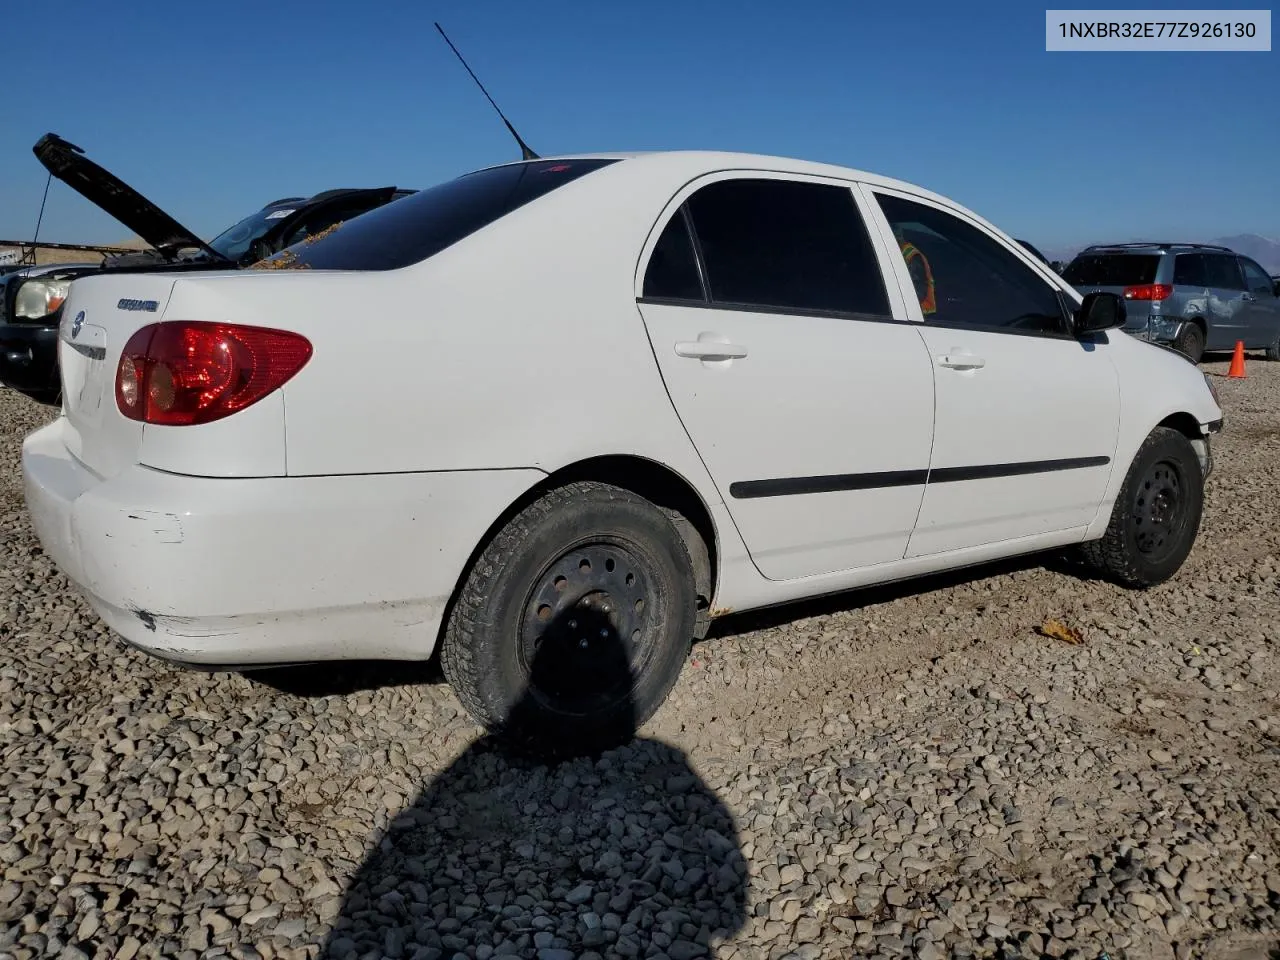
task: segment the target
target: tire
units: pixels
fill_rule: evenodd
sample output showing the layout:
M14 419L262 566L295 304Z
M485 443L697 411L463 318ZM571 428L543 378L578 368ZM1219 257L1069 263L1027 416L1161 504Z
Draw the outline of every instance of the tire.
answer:
M1274 341L1266 347L1266 357L1268 361L1280 361L1280 335L1279 333Z
M1180 569L1194 545L1202 516L1204 479L1197 454L1186 436L1174 430L1158 426L1144 441L1131 464L1113 508L1111 519L1103 538L1084 544L1081 548L1086 560L1103 574L1127 588L1147 588L1168 580Z
M680 674L695 627L697 603L693 563L680 533L660 508L621 488L597 482L576 482L548 492L516 514L483 549L469 571L449 617L440 653L443 672L472 718L511 747L547 758L577 755L626 744L663 703Z
M1199 363L1202 358L1205 347L1205 333L1197 323L1187 323L1174 342L1174 348L1183 353L1194 363Z

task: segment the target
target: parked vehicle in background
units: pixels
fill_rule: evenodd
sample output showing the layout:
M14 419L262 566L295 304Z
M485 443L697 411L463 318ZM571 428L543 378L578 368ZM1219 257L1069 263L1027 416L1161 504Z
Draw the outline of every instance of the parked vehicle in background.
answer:
M278 199L234 224L207 244L131 187L85 157L81 149L50 132L37 141L32 150L48 171L112 216L150 245L152 249L106 257L102 262L61 265L55 274L30 274L31 279L11 280L5 293L9 309L0 318L0 344L14 344L11 363L0 353L0 382L44 403L58 404L56 334L66 293L73 279L95 273L128 270L231 270L247 267L327 228L416 191L393 187L328 190L311 196ZM40 315L41 306L49 306L49 312Z
M1254 261L1222 246L1185 243L1129 243L1092 246L1078 253L1062 274L1080 293L1111 292L1125 297L1128 315L1124 332L1156 342L1171 345L1198 363L1204 352L1229 350L1242 340L1246 349L1265 349L1269 359L1280 360L1280 301L1274 279Z
M82 272L99 269L99 263L66 263L35 266L22 266L0 272L0 384L16 390L42 403L56 405L59 397L59 381L57 365L57 324L28 322L30 317L45 317L58 314L72 280Z
M1041 550L1077 547L1106 576L1140 589L1177 572L1198 534L1203 483L1222 413L1204 374L1169 351L1117 334L1125 301L1107 293L1082 297L1004 232L950 200L906 183L827 164L746 155L691 152L578 156L506 164L476 171L363 215L244 272L92 275L72 285L61 334L65 414L24 441L23 465L30 516L44 548L110 626L138 647L175 660L226 667L354 658L428 659L439 648L444 671L472 716L499 734L544 745L600 746L629 735L663 703L690 649L716 616ZM355 317L387 315L374 338ZM907 251L929 267L913 274Z

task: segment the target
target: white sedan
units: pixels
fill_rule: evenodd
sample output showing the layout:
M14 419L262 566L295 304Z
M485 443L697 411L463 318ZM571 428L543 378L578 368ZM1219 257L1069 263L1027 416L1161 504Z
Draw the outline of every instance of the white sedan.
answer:
M1204 375L1177 354L1123 335L1121 300L1080 295L1009 236L951 201L905 183L840 167L763 156L679 152L534 160L482 169L384 206L244 273L97 274L72 284L60 333L63 415L25 440L23 458L28 508L44 548L113 629L135 646L178 662L243 669L289 662L440 657L447 677L474 718L496 732L542 743L602 744L627 735L662 704L696 638L720 615L1037 551L1075 547L1111 579L1139 589L1175 575L1198 534L1210 439L1224 417Z

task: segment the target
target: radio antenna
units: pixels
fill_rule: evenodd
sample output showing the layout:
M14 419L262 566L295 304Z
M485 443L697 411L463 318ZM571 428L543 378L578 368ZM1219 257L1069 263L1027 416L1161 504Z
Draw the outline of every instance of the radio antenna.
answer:
M523 140L481 83L457 49L449 39L437 21L434 25L484 95L493 107L521 149L523 161L541 159Z

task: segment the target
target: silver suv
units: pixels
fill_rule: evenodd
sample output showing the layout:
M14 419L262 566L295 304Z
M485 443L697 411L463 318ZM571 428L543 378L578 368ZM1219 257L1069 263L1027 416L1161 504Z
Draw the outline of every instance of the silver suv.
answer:
M1246 349L1265 349L1270 360L1280 360L1280 285L1258 263L1225 247L1190 243L1128 243L1091 246L1080 252L1065 269L1062 276L1082 294L1100 291L1115 293L1125 298L1128 319L1122 329L1139 338L1172 345L1197 363L1205 351L1229 351L1241 340Z

